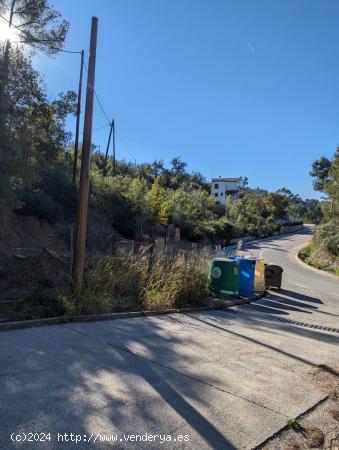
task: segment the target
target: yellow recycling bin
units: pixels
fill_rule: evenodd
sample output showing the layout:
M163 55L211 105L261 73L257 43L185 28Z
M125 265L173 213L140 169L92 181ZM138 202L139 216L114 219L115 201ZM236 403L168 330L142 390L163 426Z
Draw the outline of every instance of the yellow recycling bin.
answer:
M265 268L264 259L262 258L258 258L257 260L256 258L255 270L254 287L255 291L259 291L263 292L265 289Z
M254 275L254 290L257 291L261 292L265 291L265 268L264 259L262 258L255 258L252 256L246 256L246 259L252 259L256 261Z

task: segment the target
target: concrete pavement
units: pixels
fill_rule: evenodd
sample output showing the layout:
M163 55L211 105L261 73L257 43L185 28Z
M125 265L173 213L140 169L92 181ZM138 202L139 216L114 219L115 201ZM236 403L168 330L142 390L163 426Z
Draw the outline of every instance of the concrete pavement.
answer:
M127 319L108 322L71 324L4 332L0 334L0 449L20 448L43 449L123 448L248 449L253 448L286 424L287 420L298 415L325 397L310 381L309 370L315 364L336 365L339 333L311 326L339 328L339 281L303 267L290 258L288 250L310 239L307 234L283 236L251 245L249 250L284 266L283 291L251 304L220 311ZM9 435L22 436L23 432L51 433L51 442L13 443ZM129 435L158 435L153 442L131 442ZM60 436L66 432L81 435L82 442L62 442ZM107 435L116 435L118 442L99 442ZM159 435L167 436L167 442L161 443ZM91 433L98 438L95 443L90 439Z

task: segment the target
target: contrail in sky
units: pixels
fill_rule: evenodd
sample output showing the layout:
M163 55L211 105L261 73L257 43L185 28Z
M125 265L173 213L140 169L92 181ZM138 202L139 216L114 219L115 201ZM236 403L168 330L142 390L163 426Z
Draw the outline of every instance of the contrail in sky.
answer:
M255 50L252 45L248 42L246 42L247 45L250 50L253 54L255 54Z

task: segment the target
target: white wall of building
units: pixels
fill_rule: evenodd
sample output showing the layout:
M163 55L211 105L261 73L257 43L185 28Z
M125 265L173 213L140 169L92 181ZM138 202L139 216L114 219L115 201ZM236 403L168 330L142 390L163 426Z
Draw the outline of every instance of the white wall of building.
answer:
M226 201L227 195L232 195L236 199L239 189L239 179L227 179L219 178L214 179L213 177L211 187L211 195L218 201L224 205Z

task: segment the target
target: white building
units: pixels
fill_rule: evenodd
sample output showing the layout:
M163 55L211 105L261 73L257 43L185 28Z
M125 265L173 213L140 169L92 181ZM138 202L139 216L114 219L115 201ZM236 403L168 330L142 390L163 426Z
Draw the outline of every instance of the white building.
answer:
M218 177L220 178L212 178L211 193L212 196L221 203L225 204L228 195L232 195L233 198L237 198L238 193L240 188L240 178L224 178Z

